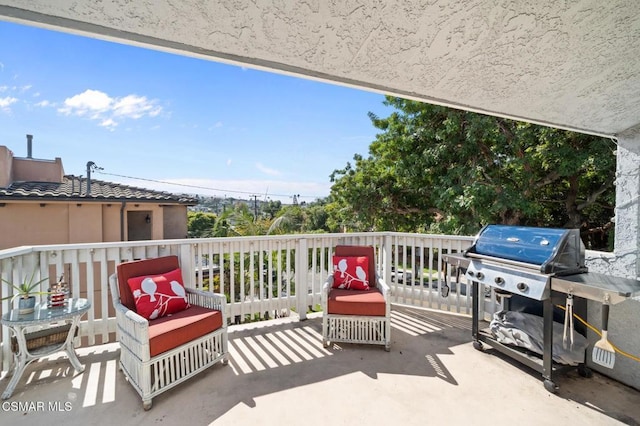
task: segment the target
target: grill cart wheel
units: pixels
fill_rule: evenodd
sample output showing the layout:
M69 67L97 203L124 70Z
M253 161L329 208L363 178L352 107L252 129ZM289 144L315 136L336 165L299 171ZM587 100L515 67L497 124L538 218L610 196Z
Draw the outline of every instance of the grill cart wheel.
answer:
M481 342L479 341L474 341L473 344L473 346L476 350L483 351L483 346Z
M548 379L545 379L544 382L544 386L547 391L554 394L557 392L558 388L554 382Z
M581 377L587 378L591 378L593 375L593 373L591 369L585 365L584 364L580 364L577 369L578 373Z

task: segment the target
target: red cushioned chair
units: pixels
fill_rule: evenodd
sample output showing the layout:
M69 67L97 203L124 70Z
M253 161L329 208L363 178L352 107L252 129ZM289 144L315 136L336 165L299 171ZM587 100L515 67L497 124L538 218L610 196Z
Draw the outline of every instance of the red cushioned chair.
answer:
M179 268L178 256L162 257L122 263L116 266L117 272L110 277L110 287L116 314L117 330L117 338L120 344L120 366L126 377L142 398L144 410L149 410L152 405L152 398L184 381L218 362L228 363L228 343L226 313L226 297L222 295L185 288L183 293L191 307L154 319L146 319L136 312L136 303L129 285L129 278L160 275Z
M334 256L345 257L357 257L366 256L368 260L368 279L370 288L366 290L357 290L342 288L333 288L334 280L334 275L330 275L323 288L322 295L323 323L323 343L326 348L332 342L340 342L374 344L384 345L386 351L390 351L390 304L391 292L389 286L377 275L376 266L375 249L370 246L335 246Z

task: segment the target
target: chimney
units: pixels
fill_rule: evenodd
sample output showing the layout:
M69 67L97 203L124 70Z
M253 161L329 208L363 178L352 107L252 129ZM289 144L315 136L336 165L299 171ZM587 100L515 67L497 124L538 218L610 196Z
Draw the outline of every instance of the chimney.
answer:
M33 135L28 134L26 135L27 139L27 158L31 159L32 157L32 145Z

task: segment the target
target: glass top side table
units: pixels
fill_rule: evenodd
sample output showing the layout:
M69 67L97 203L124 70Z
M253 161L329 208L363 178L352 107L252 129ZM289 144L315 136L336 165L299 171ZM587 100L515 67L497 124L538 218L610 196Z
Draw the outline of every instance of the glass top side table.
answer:
M36 305L34 312L26 314L20 314L17 308L3 314L1 321L2 325L7 326L17 341L17 347L14 353L14 366L11 381L2 395L2 399L10 398L17 384L29 363L37 359L61 351L65 351L73 368L80 373L85 369L80 363L75 352L73 342L80 319L90 308L91 304L87 299L79 298L69 298L63 306L48 308L46 301ZM71 321L70 327L63 328L66 333L66 339L62 342L39 345L33 348L29 348L28 343L29 338L37 333L41 336L46 336L48 331L52 332L59 332L60 327L55 327L56 323L65 323ZM45 328L36 332L30 333L26 330L35 326L44 326Z

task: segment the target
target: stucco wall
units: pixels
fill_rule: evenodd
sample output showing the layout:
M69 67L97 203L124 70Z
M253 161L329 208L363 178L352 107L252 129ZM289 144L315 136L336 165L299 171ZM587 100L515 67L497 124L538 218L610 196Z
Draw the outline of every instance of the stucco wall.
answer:
M99 204L53 203L26 202L20 203L7 202L4 207L0 207L0 249L9 248L24 245L58 244L92 242L102 241L102 209Z
M187 215L187 206L166 206L162 208L163 214L163 222L164 238L169 239L178 239L187 238L187 223L186 219Z
M13 181L23 181L52 182L62 182L63 180L64 172L61 159L57 158L53 160L27 159L13 157L13 170L12 177Z
M0 207L0 249L8 248L25 245L58 244L68 242L68 235L69 217L67 205L50 203L41 207L38 202L17 204L7 202L4 207Z
M640 58L639 8L634 0L521 1L447 0L283 1L247 1L157 0L152 1L38 0L0 0L0 13L20 22L64 28L73 32L175 52L345 84L475 111L612 136L639 123L637 111Z
M102 208L100 204L92 203L73 203L68 205L69 217L69 224L68 226L69 232L68 243L85 243L90 242L103 241L102 228Z
M120 217L121 203L75 203L6 202L0 209L0 249L10 248L25 245L56 244L121 241ZM156 204L126 204L124 214L124 240L130 240L127 230L128 211L141 212L143 219L148 212L152 223L141 222L140 226L147 226L151 228L151 233L148 239L166 239L187 238L187 206L170 206L162 207Z
M0 188L6 188L11 182L11 178L12 160L13 156L11 151L5 146L0 146Z
M120 216L121 203L117 203L113 204L102 204L102 237L104 242L110 242L121 241Z

